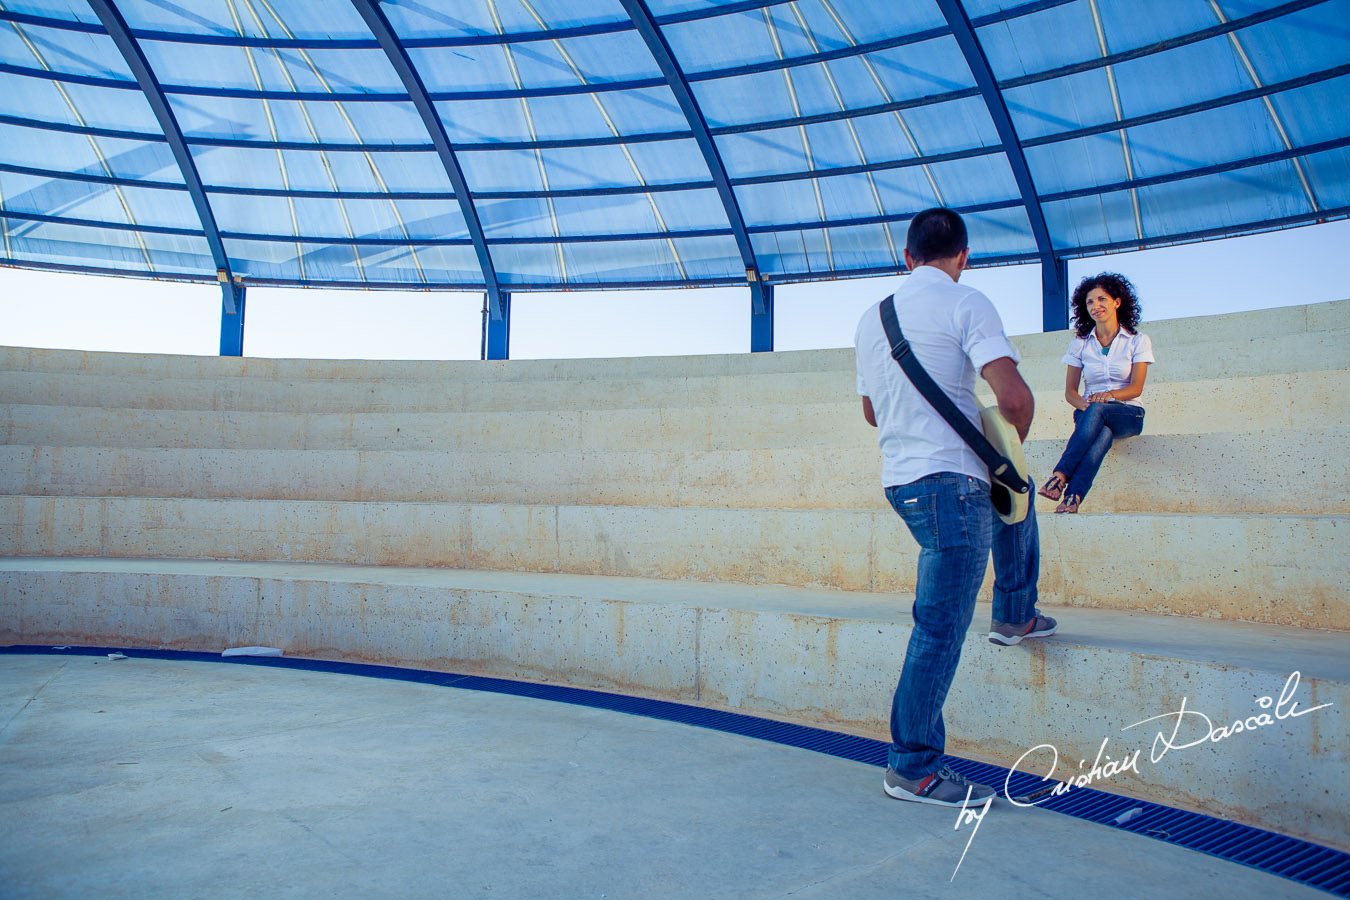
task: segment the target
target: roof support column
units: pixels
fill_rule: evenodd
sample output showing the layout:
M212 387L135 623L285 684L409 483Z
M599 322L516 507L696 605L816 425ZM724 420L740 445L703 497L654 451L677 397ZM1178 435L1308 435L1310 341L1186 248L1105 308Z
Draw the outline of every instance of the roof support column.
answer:
M220 356L242 357L243 351L246 288L242 283L227 283L221 285L223 294L220 336Z
M499 296L498 309L501 315L494 315L490 308L490 303L485 303L484 324L483 358L487 360L509 360L510 319L511 295L503 291Z
M1043 294L1043 332L1066 330L1069 326L1067 260L1052 256L1041 258Z
M771 352L774 347L774 290L772 284L759 280L750 284L752 298L751 319L751 352Z

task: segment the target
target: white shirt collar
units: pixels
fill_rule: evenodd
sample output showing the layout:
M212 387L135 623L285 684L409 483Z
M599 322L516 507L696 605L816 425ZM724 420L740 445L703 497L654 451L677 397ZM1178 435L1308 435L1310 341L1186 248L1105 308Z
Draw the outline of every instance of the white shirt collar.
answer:
M921 282L934 281L944 282L953 284L957 283L953 278L944 271L934 266L924 264L919 266L912 270L909 276L910 279L917 279Z

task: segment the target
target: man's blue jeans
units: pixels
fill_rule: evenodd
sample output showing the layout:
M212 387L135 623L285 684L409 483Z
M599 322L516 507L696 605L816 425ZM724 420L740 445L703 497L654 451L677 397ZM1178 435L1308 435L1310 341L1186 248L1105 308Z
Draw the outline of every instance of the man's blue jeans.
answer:
M1136 436L1141 433L1144 417L1144 408L1119 402L1092 402L1085 410L1074 410L1075 429L1054 471L1065 473L1068 486L1063 495L1086 496L1114 439Z
M998 518L989 499L989 484L966 475L940 472L907 484L885 488L887 497L920 546L913 629L892 706L889 764L902 778L918 779L938 770L946 743L942 707L956 670L992 549L995 569L993 619L1002 622L1026 622L1035 615L1039 566L1039 544L1034 505L1023 522L1009 527Z

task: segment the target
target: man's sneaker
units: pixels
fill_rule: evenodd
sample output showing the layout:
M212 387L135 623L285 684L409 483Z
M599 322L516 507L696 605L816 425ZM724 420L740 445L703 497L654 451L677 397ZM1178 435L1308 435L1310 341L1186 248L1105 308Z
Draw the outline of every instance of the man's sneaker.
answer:
M1055 619L1037 614L1027 623L1005 623L993 622L989 634L989 642L1006 646L1015 645L1026 638L1044 637L1053 634L1057 631L1057 623Z
M968 781L964 776L945 766L937 772L920 779L913 780L904 778L888 767L884 777L884 791L893 798L951 807L961 807L964 803L975 807L996 794L994 788Z

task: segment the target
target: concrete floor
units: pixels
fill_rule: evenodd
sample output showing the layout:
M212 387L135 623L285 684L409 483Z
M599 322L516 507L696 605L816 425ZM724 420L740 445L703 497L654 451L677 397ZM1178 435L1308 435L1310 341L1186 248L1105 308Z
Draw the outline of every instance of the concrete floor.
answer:
M3 897L610 897L989 897L1110 898L1223 896L1227 899L1326 896L1285 880L1207 856L1046 811L996 804L981 824L953 880L972 826L955 829L957 811L892 801L881 792L881 770L832 757L698 728L605 711L468 690L282 669L143 659L5 655L0 660L0 890Z

